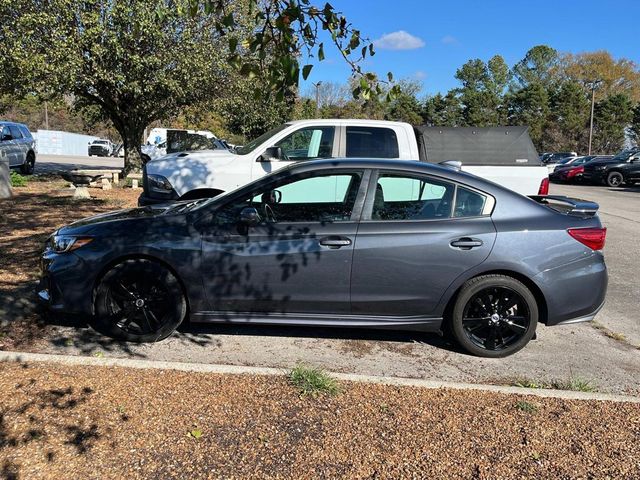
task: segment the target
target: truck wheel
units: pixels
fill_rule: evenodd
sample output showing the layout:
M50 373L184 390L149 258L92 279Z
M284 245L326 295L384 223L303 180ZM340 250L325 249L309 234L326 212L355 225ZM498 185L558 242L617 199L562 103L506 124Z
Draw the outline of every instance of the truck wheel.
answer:
M471 354L483 357L496 358L505 357L522 349L535 334L539 316L537 303L532 293L524 284L509 276L492 274L474 278L466 282L462 287L455 303L450 320L450 328L455 338L461 347Z
M613 172L609 173L606 179L606 182L607 186L612 187L617 187L621 185L624 181L623 175L619 172Z

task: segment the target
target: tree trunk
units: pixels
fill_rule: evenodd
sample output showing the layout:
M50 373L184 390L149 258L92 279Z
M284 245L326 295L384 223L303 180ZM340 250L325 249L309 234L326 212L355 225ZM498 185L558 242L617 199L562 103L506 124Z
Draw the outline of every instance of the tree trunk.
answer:
M129 173L142 170L141 149L141 140L144 128L142 130L137 126L134 127L130 126L125 126L125 131L119 132L122 138L125 151L124 168L124 173L125 177Z

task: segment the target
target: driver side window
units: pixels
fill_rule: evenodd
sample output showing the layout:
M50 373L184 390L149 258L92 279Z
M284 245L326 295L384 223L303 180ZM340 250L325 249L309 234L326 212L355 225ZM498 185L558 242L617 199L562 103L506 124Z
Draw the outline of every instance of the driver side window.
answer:
M350 221L361 179L361 172L341 172L332 174L299 176L295 179L277 183L258 189L243 199L235 201L216 212L217 224L228 224L237 223L241 210L248 207L256 209L262 223L284 223L305 222L303 223Z
M333 148L335 128L329 126L319 127L320 126L303 128L292 133L288 136L278 142L275 146L280 147L286 160L294 161L321 158L331 158Z

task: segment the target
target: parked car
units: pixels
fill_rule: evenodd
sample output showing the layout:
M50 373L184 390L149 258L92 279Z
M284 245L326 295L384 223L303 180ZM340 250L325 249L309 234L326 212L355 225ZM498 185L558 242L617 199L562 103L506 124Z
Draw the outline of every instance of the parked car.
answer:
M193 152L178 152L147 163L143 172L143 191L139 199L140 206L170 201L210 197L232 190L279 168L283 168L296 162L322 158L381 158L439 163L450 160L461 161L464 170L494 181L523 194L548 194L548 171L541 164L526 127L459 128L455 127L414 127L407 123L372 120L315 119L290 122L275 128L234 151L221 150Z
M591 156L572 157L568 157L557 164L551 165L553 169L549 176L550 180L563 182L568 181L577 181L581 180L584 169L584 165L591 161L601 159L609 158L613 156L601 156L589 155Z
M30 175L34 171L36 159L36 147L34 138L26 125L18 123L5 121L0 121L0 156L8 158L10 168L19 168L22 174Z
M540 160L545 164L553 164L558 163L563 160L569 157L576 157L579 155L575 152L558 152L554 153L543 154L543 158Z
M586 164L583 175L583 179L588 182L604 184L610 187L616 187L625 183L632 184L640 182L640 147L634 148L622 151L612 158L593 161Z
M522 349L534 335L538 324L555 325L591 320L603 305L608 277L602 253L606 232L597 216L598 204L561 197L536 196L529 198L478 177L454 169L412 161L340 159L296 163L231 192L215 198L131 209L95 216L61 228L52 235L43 254L39 297L53 310L87 315L97 330L125 341L150 342L168 337L187 317L198 322L252 323L450 331L461 346L471 354L501 358Z
M143 165L151 160L160 158L170 153L181 152L191 152L205 150L210 150L229 151L230 149L227 143L219 139L211 131L199 131L179 129L174 129L154 128L149 137L155 136L157 143L148 143L141 147Z
M114 147L113 143L109 140L105 139L98 139L91 142L88 147L88 156L98 156L105 157L112 156L114 151Z

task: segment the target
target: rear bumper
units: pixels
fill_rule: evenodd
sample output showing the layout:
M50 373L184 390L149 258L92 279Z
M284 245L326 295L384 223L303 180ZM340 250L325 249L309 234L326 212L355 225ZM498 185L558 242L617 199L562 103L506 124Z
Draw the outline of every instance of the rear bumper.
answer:
M547 270L537 275L534 280L541 290L546 300L548 316L546 324L549 326L553 325L577 323L592 320L604 304L608 285L608 275L603 255L599 252L592 252L592 254L565 265L558 266Z

